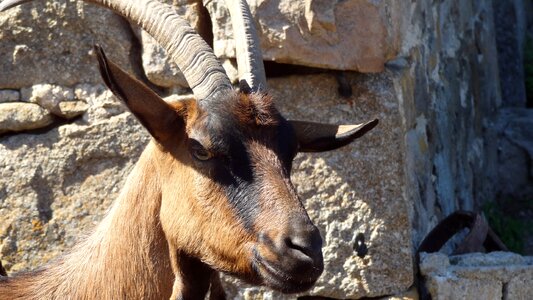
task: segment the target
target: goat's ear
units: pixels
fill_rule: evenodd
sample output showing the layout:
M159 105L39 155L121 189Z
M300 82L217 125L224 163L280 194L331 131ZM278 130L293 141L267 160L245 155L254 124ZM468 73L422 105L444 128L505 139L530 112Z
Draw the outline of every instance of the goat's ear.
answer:
M362 136L373 128L378 124L378 119L373 120L365 123L353 125L336 125L317 123L302 121L289 121L294 129L299 145L299 152L322 152L337 149L350 143L357 138Z
M103 79L108 88L112 91L114 95L124 102L129 109L156 140L163 142L170 138L172 134L184 127L184 120L182 116L153 91L141 82L129 75L114 63L107 59L103 49L99 46L95 44L94 49L98 60L100 72Z

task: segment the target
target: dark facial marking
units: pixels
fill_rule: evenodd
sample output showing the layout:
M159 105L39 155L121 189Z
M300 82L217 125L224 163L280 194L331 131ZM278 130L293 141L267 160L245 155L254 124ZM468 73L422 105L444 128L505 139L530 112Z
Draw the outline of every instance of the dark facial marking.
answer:
M249 232L253 231L255 222L260 212L262 181L254 171L254 166L259 163L252 160L260 160L268 155L272 158L272 152L282 164L283 170L273 176L289 176L293 158L297 151L297 143L291 126L269 103L257 102L264 99L253 99L254 95L246 96L240 95L239 102L234 105L212 105L205 108L208 112L203 122L202 129L209 138L208 150L213 153L213 157L209 161L211 178L223 188L229 203L235 213ZM265 155L250 150L251 143L260 144L265 151ZM267 163L265 160L260 163Z
M257 198L258 190L258 185L254 180L254 176L250 157L245 144L247 138L229 112L221 113L218 111L211 110L205 117L196 129L196 131L191 138L189 144L191 155L194 157L196 149L203 147L212 154L210 159L203 161L196 159L196 164L200 171L205 171L208 176L221 187L232 209L247 230L252 231L255 219L259 212L259 203Z
M293 129L289 122L283 118L282 119L277 129L278 137L278 152L281 160L286 169L287 173L289 177L292 167L292 163L298 151L298 143Z

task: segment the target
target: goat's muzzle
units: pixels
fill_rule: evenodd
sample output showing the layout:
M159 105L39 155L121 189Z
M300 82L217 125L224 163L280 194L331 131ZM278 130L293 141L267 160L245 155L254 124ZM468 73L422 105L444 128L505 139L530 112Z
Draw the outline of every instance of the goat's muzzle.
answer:
M272 236L267 233L260 234L258 247L254 248L254 267L262 278L264 284L272 288L285 293L295 293L307 290L312 287L323 271L322 240L319 231L308 219L304 220L299 220L299 218L292 218L288 229L285 233Z

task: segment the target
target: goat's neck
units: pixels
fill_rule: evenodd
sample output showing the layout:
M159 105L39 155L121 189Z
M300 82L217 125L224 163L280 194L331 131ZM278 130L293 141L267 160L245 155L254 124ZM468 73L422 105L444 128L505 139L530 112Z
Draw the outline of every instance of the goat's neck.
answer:
M168 244L159 220L161 201L161 188L158 167L161 163L155 143L150 143L127 180L125 186L108 213L90 236L81 242L69 253L36 272L18 275L0 282L0 298L15 299L169 299L170 297L178 299L203 299L210 285L210 278L219 286L218 275L202 262L185 254L182 250ZM210 299L224 299L223 289L218 288Z
M155 146L151 144L143 154L129 177L125 186L109 212L91 235L75 247L73 251L39 271L10 278L7 283L0 282L0 296L5 295L23 299L168 299L171 294L174 276L169 263L168 245L158 219L161 199L159 184L156 168L152 162L154 158L150 148Z

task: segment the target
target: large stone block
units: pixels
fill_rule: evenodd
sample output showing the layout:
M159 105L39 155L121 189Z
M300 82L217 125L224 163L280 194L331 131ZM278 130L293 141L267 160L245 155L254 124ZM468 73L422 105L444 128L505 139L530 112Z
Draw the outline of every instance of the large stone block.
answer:
M420 271L425 280L425 284L433 299L530 299L533 281L533 266L531 257L523 257L515 253L501 252L493 252L488 254L474 253L449 257L440 253L420 254Z
M400 43L400 29L397 25L400 16L399 3L392 1L349 0L345 1L335 0L283 0L279 1L261 0L248 1L252 11L260 37L264 60L330 69L349 70L364 72L383 72L385 62L397 55ZM223 58L235 57L232 24L224 1L203 0L212 18L214 39L213 46L216 55Z
M95 83L100 82L95 58L89 55L94 44L98 43L105 49L109 50L108 55L126 69L130 69L129 58L131 39L129 25L119 17L108 10L81 2L66 0L59 1L36 1L13 8L0 14L0 71L0 88L18 88L30 86L37 83L46 83L70 86L80 83Z
M502 300L502 287L501 283L495 280L474 280L462 278L447 278L436 276L428 280L430 286L429 290L432 296L432 299L439 300L468 299Z
M521 274L514 277L508 282L505 290L504 291L503 299L529 299L533 294L533 271Z
M0 103L0 134L13 131L13 132L22 131L41 128L51 124L53 122L53 118L50 112L36 104L30 103L13 102L11 103Z

